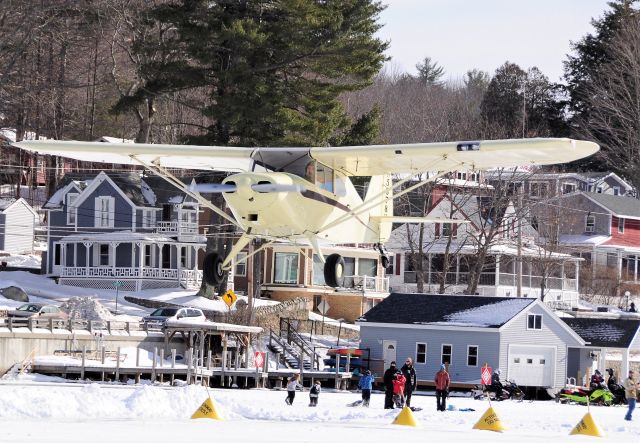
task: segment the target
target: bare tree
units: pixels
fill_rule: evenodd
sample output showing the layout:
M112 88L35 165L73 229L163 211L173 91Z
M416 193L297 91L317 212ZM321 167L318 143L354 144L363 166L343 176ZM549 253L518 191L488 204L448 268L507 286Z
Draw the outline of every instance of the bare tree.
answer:
M610 168L631 181L636 187L640 186L640 17L636 14L626 20L611 43L606 46L610 61L599 68L588 87L587 95L591 109L586 119L578 119L577 133L582 137L596 141L601 145L600 158Z

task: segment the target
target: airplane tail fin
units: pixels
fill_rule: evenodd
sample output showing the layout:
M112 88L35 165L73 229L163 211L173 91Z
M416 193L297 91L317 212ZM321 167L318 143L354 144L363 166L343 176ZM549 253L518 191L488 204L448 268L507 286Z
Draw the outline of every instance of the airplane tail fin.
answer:
M368 236L367 242L374 243L383 243L387 241L390 235L392 226L391 217L393 217L392 179L391 175L379 175L372 176L368 188L364 201L365 204L372 205L370 212Z

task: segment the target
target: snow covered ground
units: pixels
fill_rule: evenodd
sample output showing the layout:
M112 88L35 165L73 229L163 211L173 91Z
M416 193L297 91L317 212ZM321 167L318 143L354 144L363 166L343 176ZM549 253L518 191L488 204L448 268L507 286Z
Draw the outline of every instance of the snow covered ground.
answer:
M449 402L459 408L472 408L476 411L458 411L436 412L434 396L415 396L412 404L425 408L414 414L420 425L417 429L391 424L399 410L387 411L382 408L383 394L373 393L371 408L350 408L345 405L359 398L358 393L321 392L318 408L308 408L308 392L298 392L293 406L284 405L285 391L210 389L218 411L225 421L190 420L190 416L207 397L205 388L197 386L186 387L90 385L34 382L29 379L44 380L42 376L28 376L17 380L0 382L0 439L1 443L62 442L155 442L206 441L278 443L298 442L356 442L377 443L425 441L460 442L512 442L579 441L593 438L567 435L588 410L583 406L557 404L553 402L502 402L493 404L495 411L508 429L502 434L471 429L489 405L486 401L478 401L467 398L452 398ZM593 407L590 412L605 434L603 441L636 442L640 441L640 411L632 422L624 422L625 407Z
M176 288L145 290L137 292L130 292L110 290L104 290L58 285L52 280L42 276L20 271L13 272L0 272L0 288L15 286L22 288L29 296L31 302L60 303L72 297L93 297L97 299L112 312L116 312L116 294L118 298L118 314L141 317L149 314L154 309L142 307L126 301L125 296L130 295L139 298L165 302L173 304L194 307L212 311L227 312L228 308L222 299L212 300L197 296L195 290L181 290ZM0 297L0 309L5 308L11 309L23 304ZM277 302L269 300L255 300L255 306L277 304ZM132 319L126 318L116 318L124 321ZM238 296L239 300L247 298L243 296Z

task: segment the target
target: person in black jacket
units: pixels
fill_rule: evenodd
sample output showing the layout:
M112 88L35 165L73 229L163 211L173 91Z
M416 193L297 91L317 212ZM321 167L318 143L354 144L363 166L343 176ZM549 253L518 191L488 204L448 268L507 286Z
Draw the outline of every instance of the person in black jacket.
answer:
M393 400L393 382L397 370L396 367L396 362L392 361L389 368L385 372L383 376L383 380L385 388L385 402L384 409L394 409Z
M402 372L406 379L404 392L406 401L405 402L406 406L410 407L411 396L413 391L416 389L417 381L416 374L412 359L408 357L405 362L401 369Z

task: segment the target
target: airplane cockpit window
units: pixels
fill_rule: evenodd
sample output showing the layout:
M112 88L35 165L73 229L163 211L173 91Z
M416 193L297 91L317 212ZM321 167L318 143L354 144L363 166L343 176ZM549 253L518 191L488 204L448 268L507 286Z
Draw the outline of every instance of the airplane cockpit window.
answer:
M316 165L316 185L325 190L333 193L334 174L334 170L322 164L318 163Z

